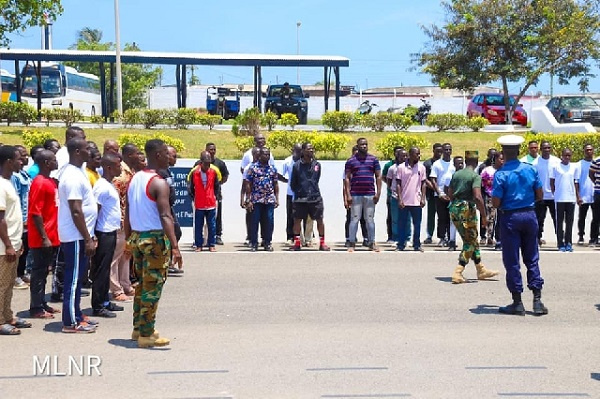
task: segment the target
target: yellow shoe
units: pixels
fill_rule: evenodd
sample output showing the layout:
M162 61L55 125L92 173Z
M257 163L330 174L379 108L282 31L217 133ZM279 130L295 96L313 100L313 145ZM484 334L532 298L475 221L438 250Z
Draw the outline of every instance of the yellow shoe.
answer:
M131 337L131 340L137 341L139 339L140 335L140 334L139 330L133 330ZM160 337L159 336L159 334L157 330L155 330L151 337L156 338Z
M154 336L146 337L140 336L138 339L138 347L140 348L159 347L167 346L170 344L170 340L166 338L162 337L152 337Z
M465 283L466 280L464 279L463 274L462 274L465 268L464 266L458 265L455 270L452 276L452 283L454 284L458 284Z
M486 269L484 265L480 263L476 265L477 272L477 276L478 280L482 280L494 277L498 275L500 271Z

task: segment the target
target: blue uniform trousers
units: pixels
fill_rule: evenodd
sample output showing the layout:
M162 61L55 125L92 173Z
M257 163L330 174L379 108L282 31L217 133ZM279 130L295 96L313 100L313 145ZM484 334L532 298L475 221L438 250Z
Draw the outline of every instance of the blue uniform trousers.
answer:
M519 249L521 252L524 264L527 268L527 280L529 289L541 289L544 282L541 276L538 263L539 262L538 237L538 225L535 210L528 210L512 212L508 211L502 213L500 219L502 242L502 253L503 261L506 271L506 280L507 286L510 292L523 292L522 275L521 277L520 266Z

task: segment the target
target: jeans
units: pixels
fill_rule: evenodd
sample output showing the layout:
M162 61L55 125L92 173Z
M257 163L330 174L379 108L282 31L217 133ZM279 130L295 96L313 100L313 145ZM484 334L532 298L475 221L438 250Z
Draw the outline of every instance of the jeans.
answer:
M250 233L250 241L252 247L258 247L258 234L259 224L261 227L261 232L263 235L263 239L265 246L271 245L274 225L274 204L253 203L252 221L252 225Z
M399 219L398 248L404 248L406 240L410 234L410 218L412 218L413 228L413 248L416 249L420 248L421 244L420 239L420 235L422 216L422 208L419 206L406 206L403 208L399 208Z
M391 205L392 229L392 238L394 242L398 243L400 236L400 209L398 206L398 200L392 197L390 201ZM404 241L410 240L411 224L411 214L409 213L408 217L404 224L407 232L407 236L406 236Z
M209 210L197 209L195 211L195 244L197 248L202 248L204 241L203 233L205 218L208 228L207 247L214 247L216 242L216 209L207 209Z
M557 245L559 248L564 246L568 244L572 245L572 234L574 217L575 203L558 202L555 204L556 208L556 215ZM564 222L565 226L562 226Z
M365 218L367 226L368 236L368 240L371 245L375 239L375 226L374 219L375 205L373 199L374 196L352 196L351 217L349 229L349 236L348 238L351 243L356 243L356 236L361 215Z
M347 208L346 212L345 233L346 241L349 241L349 229L351 217L351 210ZM363 216L361 214L360 223L361 232L363 239L368 239L368 233L366 225L366 222ZM354 241L356 241L356 236L353 237L355 237Z
M30 314L35 314L44 310L47 306L45 299L45 288L49 269L54 267L58 247L52 247L42 248L30 248L30 252L34 258L31 272L30 291Z

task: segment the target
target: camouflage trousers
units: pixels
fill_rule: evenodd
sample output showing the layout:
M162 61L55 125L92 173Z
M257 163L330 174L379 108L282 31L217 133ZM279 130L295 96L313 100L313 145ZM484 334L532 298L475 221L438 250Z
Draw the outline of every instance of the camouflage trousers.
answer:
M136 287L133 306L133 324L134 330L139 330L141 336L148 337L154 332L156 314L163 287L166 281L169 262L171 255L171 244L162 230L140 232L133 231L128 241L129 247L132 251L134 270L139 283Z
M459 255L459 265L466 266L471 258L478 265L481 261L481 257L478 239L478 222L476 208L475 204L471 202L462 200L453 200L449 206L449 210L451 219L462 239L463 243L463 247Z

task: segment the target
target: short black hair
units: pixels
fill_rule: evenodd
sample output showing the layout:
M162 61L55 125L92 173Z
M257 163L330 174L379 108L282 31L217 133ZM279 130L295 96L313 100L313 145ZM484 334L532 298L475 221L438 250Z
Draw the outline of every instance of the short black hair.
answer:
M132 143L128 143L121 147L121 153L124 159L125 158L129 156L129 155L138 151L138 147L134 144Z
M8 145L4 145L0 147L0 165L5 165L6 161L14 159L17 148L14 146Z
M41 145L35 145L30 149L30 153L29 153L31 158L34 158L37 152L40 151L44 150L44 147Z
M82 128L78 126L71 126L66 129L65 136L65 138L67 141L76 136L78 136L82 134L86 134Z
M433 143L432 149L441 148L442 146L442 144L438 142L434 144Z
M154 154L159 151L161 147L165 145L164 141L159 139L151 139L146 142L144 149L147 156L150 157L151 154Z
M43 144L43 148L45 149L49 149L51 147L54 142L58 143L58 140L54 139L47 139Z
M83 147L87 147L87 141L84 139L79 137L75 137L75 138L70 139L66 144L69 155L70 154L74 153L75 151L80 149Z
M216 148L216 145L212 142L208 142L207 144L206 142L205 149L206 149L210 146L215 146Z

